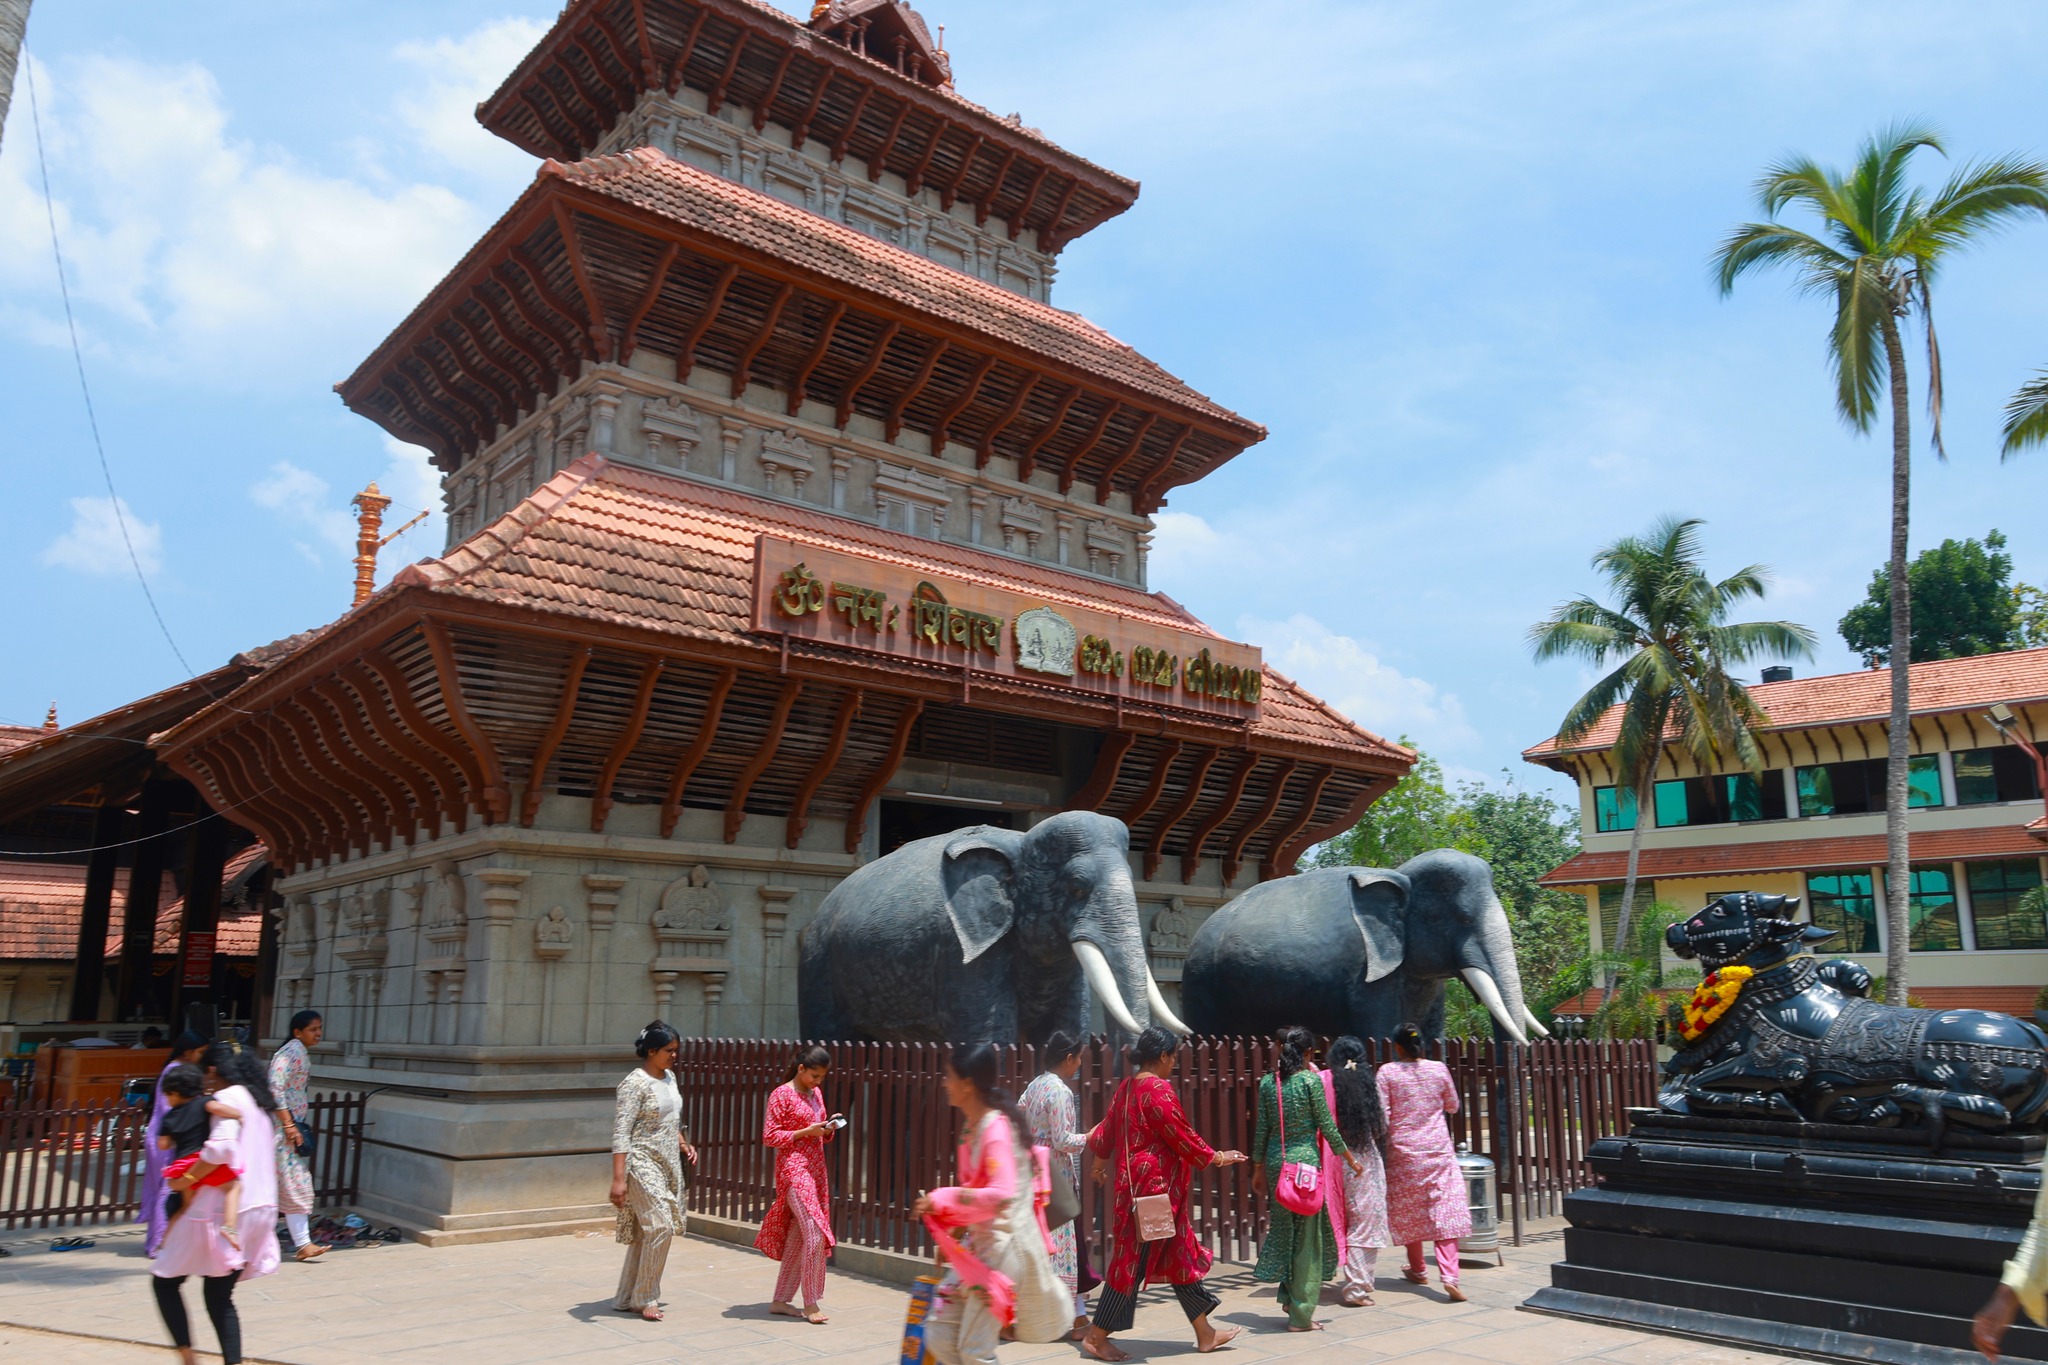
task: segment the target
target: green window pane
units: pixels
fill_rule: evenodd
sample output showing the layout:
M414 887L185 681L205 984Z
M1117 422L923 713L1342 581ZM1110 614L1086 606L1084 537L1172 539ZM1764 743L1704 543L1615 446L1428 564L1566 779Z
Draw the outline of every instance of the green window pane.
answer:
M1908 771L1909 807L1914 808L1941 806L1943 802L1937 757L1929 755L1910 758Z
M1832 779L1826 766L1797 768L1796 779L1801 816L1820 816L1834 813L1835 805Z
M1807 877L1808 896L1813 922L1819 927L1836 931L1841 937L1830 942L1824 950L1843 953L1877 953L1880 949L1871 874L1865 871L1811 872Z
M1756 821L1765 818L1762 788L1754 776L1744 773L1723 777L1726 807L1731 821L1738 822Z
M1686 784L1682 779L1655 783L1654 802L1655 824L1660 828L1686 825L1690 822L1688 818L1689 806L1687 798Z
M1596 829L1599 833L1632 830L1635 820L1635 796L1633 790L1613 787L1595 788Z
M1913 951L1953 951L1962 948L1959 912L1951 871L1946 865L1913 868L1910 878L1909 906L1910 942Z
M2044 894L2039 863L2035 858L1968 864L1967 873L1977 949L1984 950L2048 948L2048 894Z

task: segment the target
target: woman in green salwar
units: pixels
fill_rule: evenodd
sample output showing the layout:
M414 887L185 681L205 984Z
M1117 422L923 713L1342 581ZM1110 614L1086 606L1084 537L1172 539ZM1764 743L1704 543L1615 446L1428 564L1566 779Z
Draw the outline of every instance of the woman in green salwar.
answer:
M1322 1168L1322 1142L1357 1169L1359 1163L1342 1139L1320 1072L1313 1067L1317 1039L1305 1029L1291 1026L1279 1035L1281 1051L1277 1076L1265 1076L1260 1083L1253 1152L1258 1155L1253 1174L1254 1185L1274 1194L1284 1162ZM1313 1320L1323 1282L1333 1277L1342 1262L1327 1206L1327 1197L1343 1198L1334 1170L1321 1173L1326 1195L1324 1207L1305 1217L1286 1209L1275 1195L1269 1207L1269 1231L1254 1273L1258 1281L1275 1283L1290 1331L1311 1331L1321 1326ZM1279 1095L1285 1093L1285 1148L1282 1152Z

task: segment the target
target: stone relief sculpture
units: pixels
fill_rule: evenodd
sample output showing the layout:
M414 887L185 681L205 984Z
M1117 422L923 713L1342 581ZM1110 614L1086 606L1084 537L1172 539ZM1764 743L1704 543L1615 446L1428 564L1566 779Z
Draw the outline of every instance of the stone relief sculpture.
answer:
M571 950L574 940L574 927L563 906L556 905L549 910L535 923L535 954L543 960L564 956Z
M1804 949L1836 932L1793 921L1798 898L1739 891L1719 897L1703 911L1667 929L1666 943L1679 957L1698 960L1707 973L1687 1005L1680 1032L1685 1044L1664 1066L1669 1079L1658 1100L1665 1111L1701 1116L1928 1129L1937 1136L1950 1123L1984 1131L2033 1130L2048 1126L2048 1035L2032 1023L1982 1010L1930 1010L1884 1005L1868 999L1870 972L1845 958L1816 965Z
M721 933L730 930L729 912L722 893L712 879L708 868L700 864L665 890L651 921L658 938L664 941L701 937L707 933Z
M1181 991L1189 1022L1200 1034L1266 1036L1292 1023L1328 1036L1389 1037L1404 1021L1441 1034L1445 983L1462 978L1494 1019L1497 1036L1525 1043L1528 1029L1546 1032L1525 1006L1509 921L1495 891L1489 864L1455 849L1420 854L1397 870L1354 867L1317 869L1257 885L1218 909L1192 938Z
M1122 821L1078 810L1051 816L1025 832L981 826L911 842L852 873L827 896L801 941L799 991L802 1037L852 1040L1042 1042L1055 1029L1084 1034L1090 1027L1090 996L1100 1001L1111 1028L1133 1035L1154 1020L1183 1032L1150 973L1128 860L1129 831Z
M1046 606L1019 612L1013 623L1016 645L1015 662L1020 669L1071 678L1074 674L1079 635L1071 621Z
M1188 910L1182 897L1172 897L1154 919L1149 939L1150 947L1155 954L1186 954L1190 948L1197 925L1195 918Z

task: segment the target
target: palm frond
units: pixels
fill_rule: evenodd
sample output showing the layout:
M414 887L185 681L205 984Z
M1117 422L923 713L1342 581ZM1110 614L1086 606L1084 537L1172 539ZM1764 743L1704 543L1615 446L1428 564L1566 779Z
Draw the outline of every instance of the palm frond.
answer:
M1919 261L1930 276L1944 255L2009 227L2029 213L2048 213L2048 164L2030 159L2003 157L1974 162L1959 168L1927 204L1921 216L1901 233L1896 254Z
M1866 257L1838 282L1836 322L1829 343L1830 356L1836 371L1838 412L1856 430L1867 431L1877 415L1889 365L1883 341L1883 327L1893 305L1882 265Z
M2030 446L2048 442L2048 369L2020 388L2006 406L2001 458L2006 459Z
M1946 154L1939 136L1931 127L1912 121L1900 121L1882 129L1864 144L1851 180L1855 188L1850 192L1860 207L1866 254L1896 254L1890 247L1903 225L1917 216L1915 196L1906 189L1905 175L1913 153L1923 148Z
M1733 230L1709 259L1721 294L1731 294L1735 283L1746 272L1765 266L1789 263L1800 266L1802 287L1811 290L1814 277L1850 269L1855 259L1804 231L1774 223L1746 223Z

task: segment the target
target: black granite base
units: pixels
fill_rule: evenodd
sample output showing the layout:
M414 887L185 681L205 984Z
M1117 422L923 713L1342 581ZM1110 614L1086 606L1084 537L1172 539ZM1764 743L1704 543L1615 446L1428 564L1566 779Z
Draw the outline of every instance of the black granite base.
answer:
M1969 1345L1970 1318L1988 1297L2023 1231L2039 1187L2043 1139L1958 1136L1936 1149L1910 1134L1823 1127L1725 1123L1641 1113L1627 1136L1601 1140L1589 1156L1601 1184L1566 1197L1565 1259L1552 1267L1552 1284L1523 1305L1536 1311L1730 1342L1777 1352L1899 1365L1959 1365L1978 1358ZM2048 1361L2048 1333L2022 1320L2006 1339L2007 1356Z

